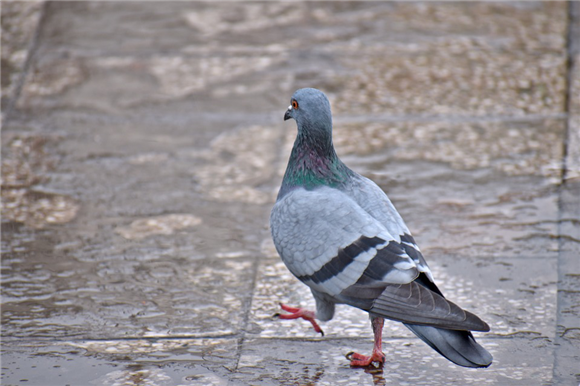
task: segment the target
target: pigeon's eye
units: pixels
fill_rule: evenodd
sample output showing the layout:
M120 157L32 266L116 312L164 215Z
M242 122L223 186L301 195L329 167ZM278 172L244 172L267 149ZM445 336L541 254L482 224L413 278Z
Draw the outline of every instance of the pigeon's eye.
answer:
M292 100L292 105L293 109L298 109L299 107L298 102L296 100Z

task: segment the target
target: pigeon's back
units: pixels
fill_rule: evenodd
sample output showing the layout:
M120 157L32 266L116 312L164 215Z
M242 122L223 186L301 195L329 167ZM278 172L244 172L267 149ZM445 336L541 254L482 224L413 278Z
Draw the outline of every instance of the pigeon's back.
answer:
M356 202L359 206L387 228L392 235L401 235L410 233L402 218L384 191L375 183L369 179L353 172L347 183L340 188L343 192Z

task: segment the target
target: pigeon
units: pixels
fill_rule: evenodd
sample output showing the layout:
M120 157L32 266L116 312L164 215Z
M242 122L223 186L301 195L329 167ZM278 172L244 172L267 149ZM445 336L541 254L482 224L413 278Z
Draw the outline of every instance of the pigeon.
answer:
M382 334L384 319L401 322L428 345L453 363L466 367L488 367L492 362L492 355L475 341L471 331L487 332L491 328L483 320L446 299L435 283L431 272L410 231L388 197L378 185L348 168L337 156L332 141L332 120L330 104L324 93L314 88L305 88L295 91L283 120L294 119L297 124L297 134L279 192L270 217L271 234L277 251L289 271L310 288L316 303L316 311L280 304L281 308L288 313L276 315L282 319L303 319L311 323L316 332L324 334L316 321L328 321L333 318L336 304L345 304L368 312L374 335L374 347L370 356L352 352L346 355L352 367L383 366L386 358L382 350Z

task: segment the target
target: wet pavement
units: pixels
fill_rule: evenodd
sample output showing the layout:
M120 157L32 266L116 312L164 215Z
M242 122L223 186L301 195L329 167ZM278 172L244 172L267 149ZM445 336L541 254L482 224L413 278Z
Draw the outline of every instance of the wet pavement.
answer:
M64 2L2 2L2 385L466 385L578 385L580 381L580 9L578 2L436 3L316 2L312 3ZM476 337L495 357L489 369L462 369L445 360L399 324L387 321L384 334L385 366L383 370L350 369L344 355L350 351L370 352L373 339L365 313L339 306L337 318L322 325L326 337L318 337L306 322L273 320L279 303L314 306L308 289L291 276L277 256L269 236L268 219L295 134L295 123L281 120L293 90L310 85L328 94L334 111L336 152L355 170L374 179L388 193L416 237L445 295L490 323L491 332Z

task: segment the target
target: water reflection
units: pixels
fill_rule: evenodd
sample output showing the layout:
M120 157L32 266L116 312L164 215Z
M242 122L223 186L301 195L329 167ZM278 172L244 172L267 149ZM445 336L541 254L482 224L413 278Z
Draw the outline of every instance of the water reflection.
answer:
M124 370L118 370L110 372L98 380L99 384L106 386L146 386L144 385L168 386L172 384L171 379L162 369L146 369L141 365L133 365Z
M70 222L75 218L80 207L77 201L68 196L39 190L37 186L48 181L47 173L55 167L56 157L45 150L45 146L56 139L36 134L11 134L2 139L8 143L2 155L2 220L5 224L8 221L23 223L32 228L42 228L51 224L61 224Z
M373 385L378 386L386 386L387 384L385 379L383 376L383 368L366 368L365 367L364 372L371 375L372 379Z

